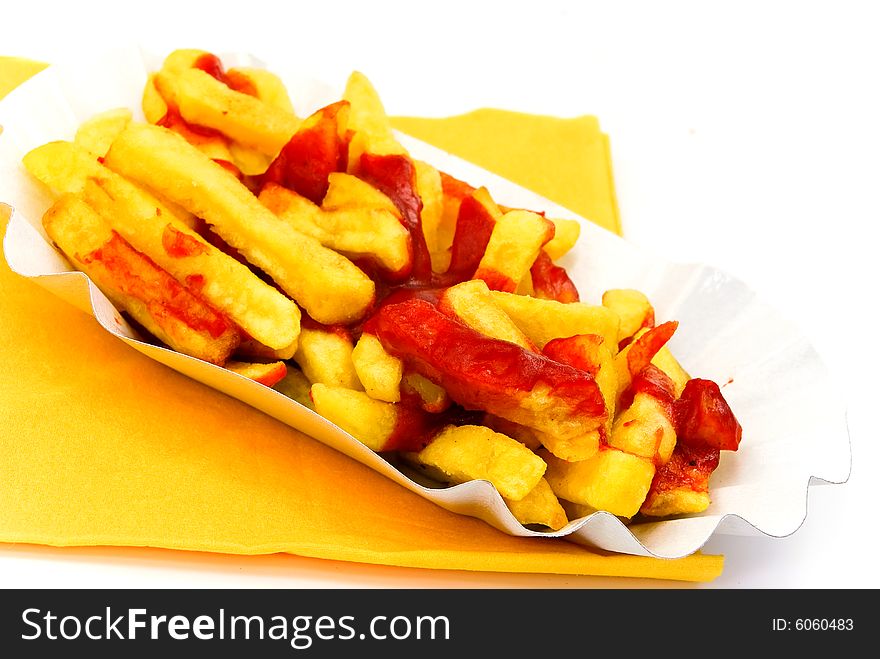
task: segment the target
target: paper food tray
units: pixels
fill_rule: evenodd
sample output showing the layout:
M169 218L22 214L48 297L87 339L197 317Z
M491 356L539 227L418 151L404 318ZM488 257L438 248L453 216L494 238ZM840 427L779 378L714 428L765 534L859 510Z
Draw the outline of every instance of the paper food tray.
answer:
M600 512L572 522L558 532L528 530L513 518L496 489L484 480L448 487L423 487L324 418L275 391L229 371L142 341L86 275L75 271L50 245L41 226L41 216L52 200L24 169L20 158L31 149L52 140L72 138L79 123L95 113L125 105L141 120L140 100L147 73L158 69L165 54L134 48L82 55L46 69L0 102L0 200L14 208L3 243L9 267L94 316L106 330L148 356L184 374L243 401L341 451L446 509L480 518L511 535L561 537L610 551L673 558L696 552L717 530L784 536L796 531L806 518L808 488L813 478L831 482L845 482L850 470L850 447L844 410L820 358L796 327L762 302L744 283L710 266L675 264L642 250L549 201L495 175L403 134L400 141L415 157L472 184L486 186L500 204L546 211L549 216L579 219L583 231L575 248L562 261L586 302L597 303L606 288L633 288L643 291L653 303L658 319L681 321L669 347L689 373L717 381L745 430L739 452L722 452L720 464L710 481L711 506L702 514L626 526L612 515ZM270 68L281 76L301 117L341 97L341 90L274 63ZM248 56L220 53L227 66L261 64Z

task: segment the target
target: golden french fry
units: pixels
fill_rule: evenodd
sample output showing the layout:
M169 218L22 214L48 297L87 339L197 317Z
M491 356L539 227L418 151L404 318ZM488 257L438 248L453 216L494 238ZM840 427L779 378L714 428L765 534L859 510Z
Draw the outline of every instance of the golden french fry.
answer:
M636 334L640 329L654 327L654 309L646 296L639 291L631 289L613 289L605 292L602 297L602 305L614 311L620 318L619 342Z
M269 363L256 363L237 361L229 361L224 366L226 369L265 385L271 387L280 381L286 376L287 368L284 362L280 361Z
M659 368L672 380L675 388L675 398L679 398L687 383L691 378L681 365L673 355L668 346L663 346L652 359L651 363Z
M349 146L349 169L356 166L363 152L379 155L406 154L405 150L399 143L393 133L391 124L376 90L364 74L356 71L349 76L342 99L348 101L351 108L348 126L353 133L353 137Z
M132 114L128 108L117 108L95 115L80 125L75 135L74 142L95 157L103 157L106 153L115 137L131 122Z
M651 461L611 448L605 448L588 460L573 462L563 461L542 448L536 453L548 464L546 478L557 497L630 518L637 513L648 493L656 469Z
M555 232L553 238L542 247L547 253L551 260L555 261L564 255L573 248L579 237L581 228L579 222L575 220L565 219L547 219L555 225Z
M537 485L524 497L519 500L505 499L506 504L516 519L524 525L537 525L546 526L554 530L559 530L569 522L566 513L546 479L541 478Z
M703 512L711 503L709 492L709 480L719 461L719 450L706 447L695 448L684 444L677 445L669 461L658 469L646 499L639 511L646 516L659 517Z
M383 268L391 272L398 272L406 268L411 261L410 235L396 217L387 211L379 209L347 207L325 210L295 192L274 184L268 184L260 191L259 199L262 204L297 230L316 239L323 245L342 253L350 258L372 258Z
M606 345L616 354L619 319L615 313L605 307L588 305L584 303L566 303L503 292L492 291L492 297L529 339L541 349L552 339L568 337L580 334L596 334L602 337Z
M294 108L284 84L277 75L265 69L250 67L234 67L229 69L228 76L243 76L251 83L256 93L257 98L272 106L295 116Z
M400 219L400 212L389 197L368 183L350 174L339 172L333 172L328 175L328 188L321 205L324 210L333 210L345 208L366 208L386 211Z
M421 222L425 242L431 256L432 269L436 271L449 265L442 253L451 245L451 235L449 243L444 243L440 235L443 218L443 191L440 173L432 166L424 161L414 160L416 175L416 187L418 194L422 201Z
M449 408L452 402L447 393L443 388L418 373L411 372L404 374L400 384L401 394L411 394L418 397L420 407L427 412L436 413L442 412Z
M120 176L108 170L106 176L90 179L84 188L83 198L109 221L112 227L133 245L179 281L228 315L252 337L270 349L281 350L295 346L299 334L301 314L297 306L274 288L261 280L245 266L208 243L198 234L168 215L155 200Z
M382 451L397 426L398 416L398 407L394 404L376 400L363 392L341 387L317 383L312 385L310 394L316 412L335 424L374 451Z
M508 436L518 441L531 450L536 451L543 445L538 436L539 431L532 428L508 420L492 414L486 413L483 418L482 423L495 431Z
M148 78L143 91L141 103L142 110L148 123L156 124L167 114L168 106L166 102L157 88L155 83L156 73L151 73Z
M575 520L589 516L598 511L591 506L590 506L569 501L560 498L559 501L569 520Z
M351 355L355 371L367 394L373 398L388 402L400 402L400 386L403 375L403 365L400 360L386 352L375 335L365 332L360 337Z
M97 157L82 147L73 143L64 141L55 141L40 146L27 153L23 158L23 163L28 172L58 195L66 193L79 194L83 192L87 180L104 177L108 170L102 166ZM161 206L177 219L191 227L195 224L195 217L184 209L155 194Z
M315 239L297 231L264 207L238 179L175 133L156 126L131 124L115 140L104 161L109 167L174 201L212 225L216 233L252 263L270 275L278 285L304 308L312 318L323 324L350 323L360 318L374 299L375 285L364 273L343 256L324 247Z
M197 291L208 302L225 313L254 338L271 348L282 349L294 343L298 337L300 313L295 304L257 277L246 267L209 244L186 225L177 220L165 205L145 191L103 165L87 151L70 142L54 142L35 149L25 156L24 162L29 171L55 191L78 193L109 222L113 229L182 284Z
M202 58L212 56L209 52L204 50L183 48L171 51L164 59L161 69L164 72L175 75L180 73L195 66Z
M482 279L494 290L514 292L519 282L532 266L542 247L552 235L552 224L538 214L520 210L513 210L503 214L496 223L485 251L473 279Z
M623 451L655 461L661 465L666 463L671 456L676 444L676 434L673 424L661 402L646 393L636 393L630 406L620 412L614 422L608 441L608 445Z
M563 437L549 433L539 431L535 431L536 438L550 453L563 460L575 462L589 459L596 455L599 451L602 443L601 436L598 430L594 430L571 437Z
M43 223L47 233L76 268L84 272L117 308L126 312L155 337L176 351L217 364L223 364L238 344L241 334L231 321L193 295L155 264L120 237L101 216L80 199L68 194L63 196L44 214Z
M454 316L463 323L487 336L515 343L528 350L537 351L535 346L502 309L493 298L488 287L484 281L475 278L445 289L440 299L440 309Z
M155 75L154 84L166 101L173 97L183 119L192 124L211 128L244 145L254 148L267 155L274 157L295 133L300 121L295 115L253 96L232 89L206 72L196 68L187 68L174 75L162 71Z
M407 453L406 457L431 476L453 483L459 483L471 480L483 479L492 483L503 497L512 500L521 500L537 486L546 469L546 465L541 458L517 441L483 426L468 425L464 426L446 426L427 447L416 453Z
M314 405L310 397L311 384L300 369L288 365L286 375L273 386L274 389L310 409L314 410Z
M21 161L29 173L49 188L56 195L81 193L88 179L101 176L105 170L95 156L85 149L65 141L56 141L47 143L28 152Z
M294 359L311 382L358 390L363 389L354 366L352 355L354 346L350 335L346 331L318 328L303 328L300 334L299 343Z

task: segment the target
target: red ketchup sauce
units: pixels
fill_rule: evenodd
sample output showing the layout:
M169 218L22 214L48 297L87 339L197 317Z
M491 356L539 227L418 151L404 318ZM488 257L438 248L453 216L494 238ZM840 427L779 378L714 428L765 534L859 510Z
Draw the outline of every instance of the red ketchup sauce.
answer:
M658 494L672 490L681 489L686 489L698 492L708 492L710 476L718 466L720 454L719 449L708 447L694 447L678 442L669 461L657 470L645 502L648 505Z
M676 426L679 442L694 447L707 447L725 450L737 450L742 437L742 428L722 394L718 385L711 380L691 379L686 385L674 408Z
M162 235L162 244L164 249L168 255L174 258L183 258L201 254L205 254L209 251L206 245L202 242L168 224L165 228Z
M579 294L575 285L570 278L564 268L555 265L547 253L542 249L531 268L530 272L536 297L554 300L565 303L579 301Z
M296 192L319 206L327 192L329 173L345 171L348 157L348 141L340 137L338 115L341 110L348 108L348 101L339 101L320 110L307 120L306 125L297 130L260 179L260 189L268 183L275 183Z
M607 412L596 382L588 373L524 349L517 345L487 337L443 313L427 300L416 297L405 301L385 303L371 322L371 328L389 352L401 358L407 366L446 389L451 398L467 409L480 409L504 417L540 383L549 387L549 394L567 408L567 414L603 418Z

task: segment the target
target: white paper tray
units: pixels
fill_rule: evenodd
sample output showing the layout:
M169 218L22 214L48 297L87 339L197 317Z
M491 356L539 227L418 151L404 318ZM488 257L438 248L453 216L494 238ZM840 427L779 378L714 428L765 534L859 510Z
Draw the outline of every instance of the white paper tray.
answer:
M72 138L79 123L96 112L125 105L140 115L140 99L147 72L158 68L164 54L134 48L79 55L36 76L0 102L0 199L14 208L4 240L4 252L11 268L94 316L107 331L161 363L243 401L337 449L447 509L479 518L512 535L560 537L612 551L669 558L681 557L696 551L717 531L785 536L797 530L806 518L808 489L813 479L840 484L849 478L851 455L844 408L830 382L825 366L798 329L765 304L742 282L710 266L674 264L634 246L565 209L506 180L403 134L399 138L412 155L472 184L485 185L501 204L547 211L549 216L579 219L583 225L578 246L562 260L586 302L598 302L604 289L636 288L649 295L660 321L675 319L681 323L669 347L692 375L716 380L744 428L743 440L738 453L722 452L720 465L711 478L712 506L697 516L624 526L616 517L602 512L572 522L557 532L536 532L519 525L489 482L477 481L447 488L429 488L418 484L328 421L279 393L226 370L141 341L100 291L49 246L39 221L51 198L23 169L20 158L30 149L51 140ZM272 69L284 79L299 114L304 115L341 97L341 82L338 89L273 63ZM226 65L260 64L248 56L220 53Z

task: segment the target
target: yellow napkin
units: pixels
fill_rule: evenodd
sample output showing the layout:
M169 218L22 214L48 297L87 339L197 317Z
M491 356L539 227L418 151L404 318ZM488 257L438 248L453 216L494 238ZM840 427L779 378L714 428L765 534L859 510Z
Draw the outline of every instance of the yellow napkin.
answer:
M707 582L722 573L723 557L699 554L674 561L595 552L566 541L510 537L479 521L447 512L343 455L256 410L159 365L110 336L93 320L7 268L0 261L0 345L5 346L0 368L0 541L66 546L145 546L242 554L286 552L304 556L400 566L468 570L625 576ZM510 114L505 121L523 135L539 135L541 147L556 155L542 161L582 193L555 199L588 216L587 208L614 208L610 188L602 186L594 199L582 195L595 184L571 175L570 139L583 143L600 138L587 132L589 120L561 121ZM474 124L461 116L444 132L442 120L397 120L422 138L445 137L438 145L453 152ZM482 147L501 154L509 135L496 132L497 140ZM493 113L479 112L475 120L486 131ZM607 158L590 166L610 176ZM513 169L520 156L509 153L503 158ZM6 217L0 217L0 228L5 232Z
M20 84L46 67L46 64L25 59L12 57L0 56L0 99Z
M467 114L439 119L401 117L393 119L394 127L404 132L495 173L539 194L618 234L621 230L612 171L608 137L600 129L597 117L585 116L569 119L531 115L495 109L479 109Z

